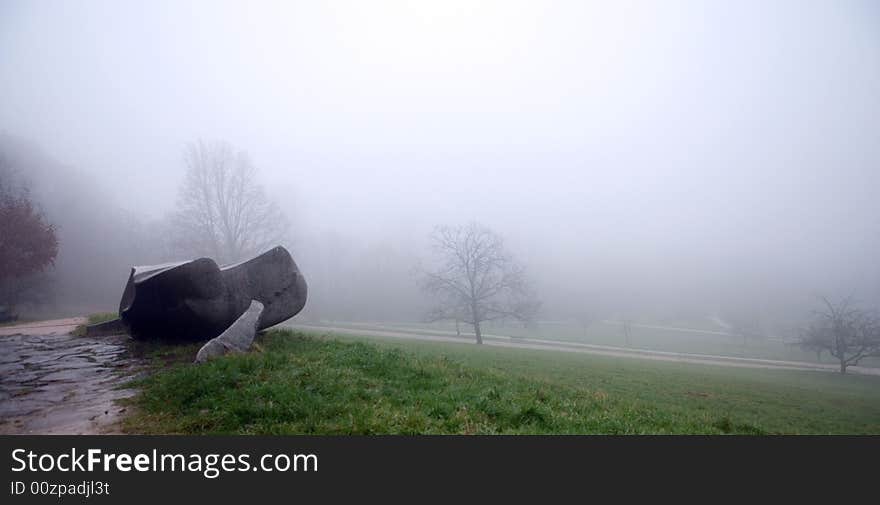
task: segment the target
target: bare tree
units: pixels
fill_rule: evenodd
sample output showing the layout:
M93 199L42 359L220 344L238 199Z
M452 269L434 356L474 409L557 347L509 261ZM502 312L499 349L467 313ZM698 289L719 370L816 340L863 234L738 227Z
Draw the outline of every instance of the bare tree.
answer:
M816 311L814 320L808 328L802 332L801 341L802 348L820 353L826 351L840 362L840 374L845 374L848 366L855 365L863 358L880 354L880 320L872 313L853 307L849 297L835 304L823 297L822 301L825 308Z
M187 169L185 180L180 194L178 210L172 217L173 247L181 253L197 256L211 256L222 264L241 260L283 242L287 237L290 222L275 203L267 198L263 189L256 180L257 171L245 152L236 152L228 142L220 141L208 143L200 140L187 145L184 152L184 159Z
M585 309L580 311L576 319L576 320L583 330L583 336L586 338L588 335L588 329L593 323L595 319L595 315L590 311Z
M631 342L632 330L631 326L632 322L629 318L622 319L622 330L625 338L625 342L627 347L631 347Z
M746 349L749 340L755 341L760 340L764 340L768 337L762 327L760 317L756 312L746 309L727 310L724 317L728 324L728 328L732 337L740 339L743 356L746 354Z
M523 267L517 263L505 249L502 238L490 229L476 223L454 227L444 226L436 228L431 237L433 248L439 258L439 265L435 270L422 272L421 284L425 291L437 297L438 305L429 315L429 320L454 320L464 322L473 326L477 343L482 344L481 323L509 317L525 322L532 320L540 306L528 284Z

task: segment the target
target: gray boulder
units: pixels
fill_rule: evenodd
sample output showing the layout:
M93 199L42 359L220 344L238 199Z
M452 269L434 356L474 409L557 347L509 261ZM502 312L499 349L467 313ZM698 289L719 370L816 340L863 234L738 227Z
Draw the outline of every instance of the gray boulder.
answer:
M230 353L242 353L250 349L260 323L261 317L264 313L264 305L258 301L252 300L251 304L243 314L219 336L209 341L198 351L195 362L202 363L214 358Z

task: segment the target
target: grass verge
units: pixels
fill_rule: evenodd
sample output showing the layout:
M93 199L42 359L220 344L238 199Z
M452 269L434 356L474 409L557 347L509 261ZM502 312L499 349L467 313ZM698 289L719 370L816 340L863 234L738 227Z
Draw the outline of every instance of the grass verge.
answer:
M97 324L115 319L118 317L118 313L95 313L89 315L85 324L79 325L73 330L72 335L81 337L86 335L86 327L93 324Z
M90 314L87 318L87 325L96 324L109 321L115 319L119 317L117 313L96 313L94 314Z

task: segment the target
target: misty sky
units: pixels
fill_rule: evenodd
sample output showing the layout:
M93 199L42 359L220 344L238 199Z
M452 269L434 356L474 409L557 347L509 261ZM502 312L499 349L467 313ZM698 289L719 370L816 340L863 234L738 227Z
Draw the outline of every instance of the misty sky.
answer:
M880 5L873 1L637 2L470 1L286 2L20 2L0 2L0 131L30 140L116 195L118 205L155 219L172 209L183 173L182 147L189 140L222 138L249 152L266 184L304 234L330 232L365 240L422 241L433 225L477 219L505 234L516 253L547 282L578 278L568 291L574 297L622 275L697 293L742 283L761 287L798 279L798 288L880 296Z

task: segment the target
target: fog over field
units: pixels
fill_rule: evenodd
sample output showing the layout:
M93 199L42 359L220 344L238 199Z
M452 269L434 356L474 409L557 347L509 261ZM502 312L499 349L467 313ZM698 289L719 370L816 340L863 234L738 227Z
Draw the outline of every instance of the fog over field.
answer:
M744 313L771 329L795 327L808 317L818 295L855 298L864 307L880 308L880 4L872 1L617 2L547 1L213 2L38 2L6 0L0 6L0 148L61 235L49 307L58 312L115 308L130 266L179 259L163 243L168 216L176 209L185 172L184 151L188 142L224 140L250 155L260 184L291 221L287 244L309 283L309 303L300 318L359 321L420 321L429 305L414 278L414 267L428 258L428 237L435 226L479 222L497 232L526 269L542 302L539 320L627 317L639 321L688 321Z

